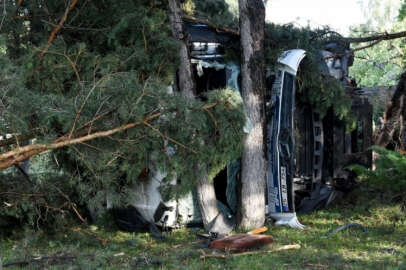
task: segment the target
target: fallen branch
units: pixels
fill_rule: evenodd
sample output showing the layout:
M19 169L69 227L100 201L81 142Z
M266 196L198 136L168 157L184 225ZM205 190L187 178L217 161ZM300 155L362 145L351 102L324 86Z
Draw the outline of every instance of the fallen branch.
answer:
M62 25L61 27L62 29L66 29L80 31L106 31L112 29L109 27L101 28L97 28L79 27L75 27L67 25ZM41 22L48 24L52 26L57 27L58 25L51 22L45 20L41 20ZM41 16L36 16L39 17Z
M50 47L57 34L66 20L69 13L75 6L77 4L78 0L72 0L68 7L67 7L63 16L56 27L54 27L54 28L50 35L48 39L48 43L47 44L42 51L39 57L39 61L40 63L43 57Z
M345 41L349 43L359 43L375 41L380 40L390 40L399 38L406 37L406 31L401 31L403 32L391 33L387 33L379 34L371 36L363 37L351 37L343 38L343 41Z
M193 22L195 23L204 24L210 27L215 29L217 33L225 33L239 36L239 31L234 29L223 27L217 25L212 23L207 20L199 18L197 18L193 16L186 15L182 15L183 19L187 21Z
M18 135L13 135L13 137L6 139L0 140L0 147L3 147L16 144L18 145L20 141L21 142L36 138L37 136L41 134L41 130L39 129L35 129L26 133ZM84 129L89 127L95 122L99 120L103 117L107 115L112 113L113 111L117 110L118 107L116 107L112 109L102 113L96 116L91 120L86 123L77 129L77 132L75 132L76 137L81 135L82 134L88 134L88 131L84 132L83 131ZM64 138L64 139L69 137L68 136L62 137L60 139Z
M352 49L345 53L337 53L332 56L325 57L324 59L332 58L341 56L345 56L354 54L354 52L363 50L374 46L385 40L391 40L406 37L406 31L394 33L391 34L387 33L379 34L371 36L354 38L352 37L347 37L332 39L328 42L335 42L348 44L349 43L361 43L370 42L369 44L356 48Z
M257 255L266 254L279 251L288 250L293 250L300 249L302 245L296 244L292 244L294 245L285 245L274 249L268 250L251 251L247 252L228 254L206 254L202 249L202 254L200 257L201 259L212 258L216 258L225 259L229 258L242 256Z
M110 113L112 111L108 111L96 117L82 126L71 136L71 133L65 135L47 144L33 144L21 147L17 147L13 150L0 154L0 170L3 170L9 167L17 164L33 156L49 151L68 146L72 146L78 144L82 144L85 142L98 138L107 137L136 127L142 125L149 127L162 136L167 140L171 141L185 149L189 150L191 152L197 154L196 150L192 149L181 143L161 133L148 122L158 118L163 114L160 112L152 113L144 118L144 119L137 122L130 123L107 131L101 131L90 133L86 128L92 125L93 122ZM219 103L215 102L199 107L189 108L193 110L204 110L206 111L216 106ZM7 144L11 144L16 142L16 138L12 141L8 141ZM2 142L0 141L0 147Z
M77 138L70 139L70 138L65 136L60 138L53 142L48 144L35 144L29 145L22 147L18 147L13 150L0 155L0 170L2 170L27 159L33 156L47 151L78 144L98 138L110 136L136 127L161 116L160 112L153 114L148 116L144 119L140 121L127 124L110 130L97 132L93 133Z
M167 136L162 133L161 132L146 121L143 121L143 124L150 128L155 132L161 136L164 140L167 140L172 142L176 144L177 145L181 146L181 147L190 151L196 154L199 153L196 150L192 149L181 143Z
M347 37L332 39L331 42L337 42L358 43L371 42L376 41L391 40L406 37L406 30L401 32L391 33L387 33L387 32L365 37ZM226 33L234 35L239 36L239 30L220 26L212 23L207 20L188 15L182 15L183 19L187 21L193 22L195 23L204 24L214 29L219 33ZM336 32L330 31L328 33L338 34ZM322 33L324 35L327 33Z
M372 42L367 45L358 47L350 50L344 53L334 53L333 55L329 56L328 56L322 59L328 59L333 58L346 56L350 55L354 55L354 52L360 51L374 46L378 44L382 41L384 41L381 39L379 39Z
M370 44L363 46L352 49L351 51L353 54L353 52L362 50L372 47L376 45L382 41L384 40L381 39L379 39L375 41L370 43Z

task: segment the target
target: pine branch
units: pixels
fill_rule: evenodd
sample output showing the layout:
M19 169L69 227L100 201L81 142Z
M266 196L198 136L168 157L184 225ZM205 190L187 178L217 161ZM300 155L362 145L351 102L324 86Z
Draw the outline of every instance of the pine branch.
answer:
M387 33L387 32L370 36L362 37L348 37L340 38L339 40L335 39L331 40L331 42L338 41L352 43L359 43L375 41L391 40L406 37L406 30L401 32L391 33ZM183 19L190 22L204 24L210 27L215 29L219 33L226 33L239 36L239 30L220 26L212 23L207 20L188 15L182 15ZM328 33L337 34L337 33L333 31L329 31ZM327 33L323 33L324 36Z
M65 12L63 16L56 27L54 27L54 28L50 35L48 39L48 43L47 44L42 51L39 57L39 61L40 63L42 59L46 52L47 52L56 36L56 35L62 27L67 18L69 13L75 6L79 0L72 0L72 1L66 9Z
M364 46L361 46L350 50L344 53L336 53L330 56L325 57L324 59L334 58L336 57L340 57L344 56L353 55L354 53L355 52L370 48L380 43L384 39L378 39Z
M343 38L343 41L350 43L359 43L375 41L391 40L401 38L406 37L406 31L401 31L403 32L391 33L386 33L374 35L373 36L361 37L355 38L357 37L351 37Z
M148 116L140 121L127 124L110 130L104 131L96 132L77 138L72 139L67 136L62 137L51 143L47 144L34 144L22 147L18 147L13 150L0 155L0 170L5 169L24 160L33 156L47 151L78 144L98 138L107 137L124 131L130 129L134 128L145 123L149 121L160 117L161 113L159 112Z
M113 109L101 114L77 129L76 132L62 136L48 144L34 144L21 147L17 147L13 150L2 154L0 154L0 170L3 170L9 167L17 164L31 157L51 150L83 143L98 138L107 137L141 125L144 125L152 129L166 139L171 141L185 149L189 150L193 153L197 153L197 151L188 147L185 145L161 133L155 128L151 126L148 122L160 117L162 113L159 112L152 114L137 122L130 123L117 128L105 131L97 131L90 133L91 124L97 120L110 113L117 108ZM17 143L19 141L34 138L38 131L39 130L34 130L26 134L20 135L14 137L0 142L0 147ZM207 111L219 104L216 102L199 107L189 108L195 110L202 110Z
M237 30L225 27L222 27L212 23L207 20L203 19L188 15L182 15L183 19L194 23L204 24L210 27L215 29L217 33L226 33L239 36L239 31Z
M185 145L165 135L156 128L154 127L146 121L143 121L144 126L145 125L161 136L164 140L167 140L172 142L182 147L183 148L188 150L196 154L197 154L197 151L188 147Z
M374 46L378 44L382 41L384 40L381 39L377 39L379 40L376 40L367 45L355 48L351 50L353 52L363 50Z
M106 31L111 29L110 27L100 28L96 28L82 27L78 27L67 25L62 25L61 28L63 29L67 29L77 31L100 31L98 32ZM51 22L45 20L41 20L41 22L48 24L55 27L58 27L58 25ZM42 16L38 16L36 17L40 17ZM28 17L27 15L26 17Z

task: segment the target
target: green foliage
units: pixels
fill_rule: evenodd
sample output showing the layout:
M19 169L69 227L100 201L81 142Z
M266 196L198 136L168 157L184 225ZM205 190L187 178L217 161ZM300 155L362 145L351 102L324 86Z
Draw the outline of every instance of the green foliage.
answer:
M269 64L272 68L276 66L278 58L282 53L284 51L292 49L302 49L306 51L308 55L308 58L311 58L312 62L316 61L316 55L327 43L334 39L339 40L341 36L327 28L317 29L313 30L307 27L298 28L292 24L278 25L271 23L266 23L265 38L266 62L268 66Z
M197 100L187 101L178 94L170 95L159 81L150 80L144 85L137 84L134 73L120 73L104 79L97 88L90 88L82 95L63 99L58 95L36 95L32 91L23 90L34 99L42 101L32 103L31 112L27 112L27 108L23 103L13 102L18 99L8 98L14 115L5 114L6 123L15 123L15 116L24 111L29 115L35 114L38 118L38 125L50 135L41 137L38 141L47 142L60 131L64 134L68 134L73 126L81 127L92 121L91 130L107 130L131 122L141 121L152 112L161 114L159 118L122 133L65 149L55 151L55 161L47 166L67 175L62 179L68 183L70 188L63 186L50 175L41 181L45 187L52 187L56 185L64 191L69 190L74 192L76 202L100 213L104 211L103 204L107 196L116 206L129 204L132 200L138 181L143 181L139 177L143 169L151 167L165 171L170 175L175 173L183 181L171 191L170 197L179 196L192 189L198 176L195 165L201 162L208 164L212 178L230 160L237 158L241 155L241 143L245 118L241 98L235 91L229 90L213 91L207 94L207 104ZM17 207L12 210L21 209L14 217L20 217L24 213L29 217L42 215L41 211L35 211L23 207L29 203L23 200L11 203ZM79 118L73 117L77 102L87 100ZM107 112L110 108L118 108L99 120L93 120L103 112ZM163 188L168 185L171 177L167 177L162 184ZM30 202L33 208L44 208L36 202ZM5 212L0 211L0 215L12 216L9 211ZM20 96L24 94L20 91L14 94ZM54 203L54 198L46 198ZM56 194L53 190L48 194ZM22 186L16 185L17 190ZM36 185L35 188L43 188Z
M3 192L0 193L0 197L3 204L0 213L0 228L5 229L11 226L20 225L24 223L33 227L47 226L48 228L61 226L72 220L73 207L78 208L73 202L77 200L77 195L68 175L64 175L47 172L47 173L35 175L28 180L24 176L5 174L1 175L0 187ZM67 200L68 197L71 201Z
M204 1L194 0L186 0L182 6L184 10L187 14L196 16L202 18L204 18L213 23L220 26L226 26L233 27L238 26L238 0L208 0Z
M351 76L353 76L361 86L384 86L395 85L399 76L404 69L404 41L401 39L394 39L396 40L383 41L369 48L362 50L356 52L354 64L350 71ZM399 32L405 30L405 26L404 21L397 19L398 10L400 6L400 0L386 0L382 1L372 0L368 0L363 8L367 23L352 27L350 35L354 37L369 35L373 35L377 33L392 32ZM368 45L368 43L356 44L360 47Z
M330 108L334 108L334 113L340 120L345 120L349 128L353 124L354 120L350 114L352 101L346 90L341 82L332 77L322 76L318 71L317 67L314 66L316 71L306 71L301 73L299 84L299 94L298 96L300 100L313 105L314 110L319 113L321 117L325 116Z
M401 5L401 7L399 11L398 19L401 20L403 20L406 16L406 1L403 1Z
M363 50L357 53L355 58L356 60L351 70L351 75L355 77L359 83L360 86L386 86L395 85L403 69L402 58L401 54L398 52L403 50L401 45L402 41L398 41L384 42L371 48Z
M230 90L215 91L207 94L206 101L196 100L187 100L177 93L168 94L168 85L173 84L178 63L178 45L173 38L167 12L167 1L132 0L128 1L101 1L79 2L69 13L67 19L48 49L46 45L55 26L41 21L45 16L49 22L59 22L66 10L65 1L40 2L36 1L25 1L17 11L15 5L6 5L7 15L4 22L2 39L5 52L0 54L0 65L3 71L0 77L2 107L0 111L2 119L1 133L22 134L35 128L39 134L36 143L48 143L64 135L75 138L100 131L105 131L132 123L137 123L136 127L117 134L54 151L45 168L54 174L32 174L33 187L25 185L24 178L17 177L12 169L3 173L0 183L6 185L0 189L15 192L21 188L28 192L50 194L44 199L52 208L47 208L42 201L29 196L18 197L0 196L1 202L8 202L12 207L0 209L0 216L27 220L32 225L62 201L67 202L69 198L74 202L100 212L107 197L116 205L125 205L131 202L142 172L147 168L168 171L168 177L162 182L163 190L169 186L171 175L176 174L181 181L169 195L178 196L188 191L194 186L197 175L196 164L203 162L209 166L211 176L228 161L240 156L245 118L241 99L238 94ZM51 197L58 194L53 187L57 187L68 196ZM145 121L150 115L158 115L153 120Z
M399 192L403 193L406 189L406 158L403 154L375 146L373 145L372 150L378 153L379 157L376 163L376 169L372 170L359 165L354 165L349 168L356 172L360 180L369 184L382 190L387 190L395 192Z
M301 65L298 73L299 87L298 91L300 100L312 104L315 109L321 116L325 115L332 106L336 115L341 119L348 120L349 125L353 120L349 114L351 107L351 99L347 94L342 82L322 74L320 67L320 58L319 51L324 49L324 46L332 40L340 40L341 36L327 28L312 30L308 28L298 28L290 24L284 25L266 24L266 37L265 41L266 55L266 65L270 67L274 71L279 56L286 50L299 48L305 50L307 55Z
M405 48L403 39L395 39L393 40L383 41L371 47L361 50L355 52L354 64L350 69L350 75L356 79L360 87L374 87L385 86L381 89L392 89L387 87L396 85L400 75L405 69L404 60ZM397 18L399 8L402 1L398 0L386 0L382 1L372 0L367 0L363 10L365 15L366 23L352 28L350 34L352 37L368 36L386 32L400 32L405 30L405 21L401 19ZM392 95L391 91L385 92L381 90L376 97L371 97L374 109L373 116L375 122L381 117L387 106L386 102L388 97ZM366 46L370 43L361 43L353 47L361 47ZM399 11L399 16L403 11Z

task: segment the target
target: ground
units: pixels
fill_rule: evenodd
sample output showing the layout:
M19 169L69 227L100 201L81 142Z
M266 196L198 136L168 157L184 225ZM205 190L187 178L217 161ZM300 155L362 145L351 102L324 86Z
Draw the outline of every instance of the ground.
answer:
M171 232L165 240L156 240L146 233L126 233L95 226L76 226L51 235L44 233L28 231L0 238L0 257L4 265L10 262L25 261L30 264L14 264L3 269L19 269L23 267L29 269L248 269L252 270L257 269L406 269L406 217L399 202L393 202L394 195L372 190L364 187L348 195L345 200L328 209L305 215L299 215L300 221L308 227L305 231L269 225L268 233L274 237L274 244L266 248L272 250L282 245L300 244L301 249L280 251L222 259L214 258L201 258L202 250L209 255L212 251L203 248L196 236L197 229L184 229ZM341 225L354 222L361 224L368 230L365 234L360 228L352 228L336 233L328 238L324 237L331 231Z

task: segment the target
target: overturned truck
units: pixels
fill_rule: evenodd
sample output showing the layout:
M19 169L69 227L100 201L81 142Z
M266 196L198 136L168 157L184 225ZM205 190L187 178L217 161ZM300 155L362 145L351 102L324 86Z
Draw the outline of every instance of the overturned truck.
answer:
M356 120L356 128L350 131L346 130L344 121L339 119L334 115L333 108L322 118L311 104L303 102L297 98L297 74L306 55L304 50L297 49L286 51L279 57L277 70L267 70L266 107L266 155L268 163L267 168L267 215L278 223L301 228L301 224L297 221L296 212L308 212L325 207L351 189L353 184L353 177L345 166L356 163L371 167L372 153L368 150L372 143L372 105L361 95L348 75L348 69L352 64L352 58L348 46L332 43L319 52L320 66L324 76L332 76L346 87L347 93L352 99L352 113ZM186 28L189 34L191 57L196 85L196 95L215 89L227 87L239 91L240 72L239 65L225 61L223 44L237 38L229 34L220 33L215 29L203 24L186 22ZM164 227L174 227L191 224L201 223L200 211L193 192L182 198L164 202L159 192L159 184L165 173L151 169L150 180L142 183L142 194L134 201L133 206L148 221ZM238 160L229 163L213 180L219 207L231 221L237 210L237 192L241 166ZM117 222L123 226L132 222L132 215L117 215ZM245 128L249 132L250 124L248 119Z

